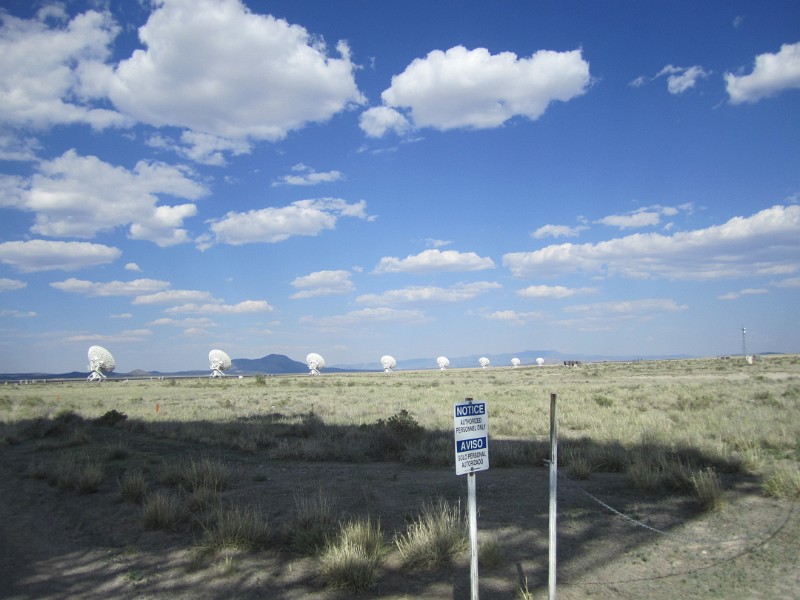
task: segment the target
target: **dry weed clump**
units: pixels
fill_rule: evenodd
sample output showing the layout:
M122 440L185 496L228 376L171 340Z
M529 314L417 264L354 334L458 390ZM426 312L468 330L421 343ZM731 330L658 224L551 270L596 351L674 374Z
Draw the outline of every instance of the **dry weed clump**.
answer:
M120 497L123 501L135 504L141 504L147 495L148 489L148 483L141 470L135 469L126 472L119 481L119 491Z
M713 469L707 468L691 474L691 479L696 497L702 510L707 511L713 511L721 509L724 504L722 493L722 488L719 476Z
M204 531L200 543L201 554L215 554L222 551L231 550L250 551L264 547L268 544L270 537L270 528L267 518L257 509L237 504L229 506L217 506L203 524Z
M96 492L104 480L105 472L104 466L99 462L84 455L78 456L74 454L63 454L54 461L40 460L35 460L30 463L27 470L28 476L38 479L44 479L51 485L65 491L72 491L82 494L90 494Z
M337 526L337 519L334 513L334 503L320 490L316 496L304 496L299 492L295 492L295 502L296 512L295 517L289 525L287 536L293 549L302 554L311 555L319 553L329 542L335 534Z
M405 566L414 569L433 569L448 564L468 547L468 535L464 517L459 503L451 506L446 500L440 498L434 502L430 501L425 503L418 518L409 525L406 534L396 533L394 541Z
M180 498L175 494L166 490L160 490L150 494L144 499L142 509L142 523L145 529L158 530L173 530L184 517L184 508Z
M368 517L349 521L340 525L338 535L326 547L320 556L322 576L327 586L334 589L344 589L354 592L361 592L373 586L381 563L388 549L379 521L375 523Z
M162 482L172 485L180 485L189 492L193 492L203 488L219 492L227 487L230 476L230 469L226 464L219 460L207 457L197 459L182 460L165 464L162 473Z
M762 491L767 496L780 499L790 499L795 500L800 499L800 471L797 467L789 465L776 465L769 470L764 477L762 484Z

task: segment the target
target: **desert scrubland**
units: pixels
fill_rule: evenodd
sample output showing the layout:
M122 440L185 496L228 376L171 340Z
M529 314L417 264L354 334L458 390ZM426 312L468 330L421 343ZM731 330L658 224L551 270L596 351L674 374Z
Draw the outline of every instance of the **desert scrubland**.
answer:
M464 516L466 478L454 475L452 406L468 397L485 400L489 409L490 469L477 474L482 597L492 598L546 598L550 394L557 394L559 434L559 596L563 598L730 598L792 598L800 587L800 511L800 356L767 356L748 366L742 358L586 364L577 367L531 366L382 373L323 373L319 376L261 376L252 378L83 381L0 386L0 476L1 594L11 598L353 598L469 598L469 557Z

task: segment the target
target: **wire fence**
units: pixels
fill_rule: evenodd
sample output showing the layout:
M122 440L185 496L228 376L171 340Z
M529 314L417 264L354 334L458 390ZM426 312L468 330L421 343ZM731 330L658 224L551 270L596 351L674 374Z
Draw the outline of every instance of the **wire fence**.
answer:
M673 570L663 573L652 573L645 577L635 577L610 581L591 580L584 577L570 577L566 580L562 575L559 579L561 583L592 585L613 585L641 581L662 579L686 574L721 565L750 553L766 544L781 532L789 522L795 510L796 502L790 502L787 511L767 529L752 533L723 538L708 536L699 537L668 531L648 524L618 509L585 489L577 483L559 472L558 480L577 492L605 511L633 526L678 542L700 546L719 548L726 545L737 543L746 545L729 556L719 557L705 554L705 564L700 561L684 569Z

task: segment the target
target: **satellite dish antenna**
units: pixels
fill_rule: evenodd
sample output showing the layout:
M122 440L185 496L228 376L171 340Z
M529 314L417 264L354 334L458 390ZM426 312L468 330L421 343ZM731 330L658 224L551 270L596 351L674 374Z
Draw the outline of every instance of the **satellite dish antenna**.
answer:
M515 357L516 358L512 358L511 361L512 366L516 368L517 367L520 365L520 359Z
M437 358L437 364L440 370L446 370L450 363L449 359L443 356L441 356Z
M395 358L389 355L385 355L381 357L380 361L383 368L386 373L392 372L392 371L396 366L396 362Z
M479 360L479 365L480 363L481 368L485 368L490 365L490 361L489 359L485 357L481 357Z
M232 362L228 354L221 350L217 349L213 349L209 353L208 357L212 371L210 377L224 377L224 371L228 370L232 366Z
M115 360L111 353L106 349L100 346L91 346L88 351L89 367L91 372L87 379L89 381L100 381L106 378L105 374L114 370L116 366Z
M319 375L320 371L319 370L325 367L325 361L322 356L316 353L309 353L306 358L306 362L309 369L310 370L309 375Z
M543 365L545 361L543 358L539 357L536 360L536 362L538 366L542 366Z

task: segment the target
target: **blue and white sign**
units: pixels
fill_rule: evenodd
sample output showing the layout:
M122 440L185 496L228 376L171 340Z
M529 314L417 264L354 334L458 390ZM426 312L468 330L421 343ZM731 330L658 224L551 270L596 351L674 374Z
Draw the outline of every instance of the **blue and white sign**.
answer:
M488 413L485 401L468 401L455 404L454 413L455 461L456 474L460 475L489 469L488 438Z

